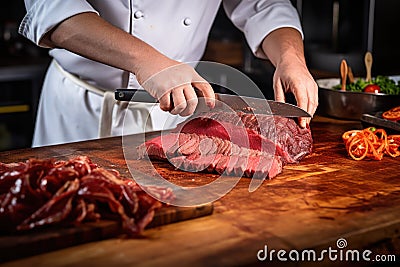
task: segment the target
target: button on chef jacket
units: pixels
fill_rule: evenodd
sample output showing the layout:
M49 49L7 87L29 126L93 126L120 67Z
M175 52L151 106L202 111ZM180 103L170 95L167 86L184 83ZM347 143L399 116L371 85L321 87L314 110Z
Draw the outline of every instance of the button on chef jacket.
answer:
M74 15L85 12L94 12L110 23L128 32L152 46L165 55L180 62L192 62L200 60L204 52L212 24L221 2L216 0L196 0L184 1L174 0L152 1L116 0L76 0L72 1L60 0L25 0L27 13L20 25L20 33L38 45L45 34L62 21ZM260 50L260 45L264 37L273 30L282 27L291 27L296 29L302 34L297 12L289 0L249 0L245 1L233 0L227 0L222 2L229 18L244 34L251 50L257 57L266 58L265 54ZM134 88L138 85L133 75L119 69L96 62L63 49L53 48L49 53L59 64L65 70L92 84L111 91L117 88L130 86Z

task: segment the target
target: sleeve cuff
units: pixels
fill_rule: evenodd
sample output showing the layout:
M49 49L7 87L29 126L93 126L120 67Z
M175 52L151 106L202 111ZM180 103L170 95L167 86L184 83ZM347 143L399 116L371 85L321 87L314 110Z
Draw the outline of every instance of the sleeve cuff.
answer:
M304 40L304 37L298 13L289 0L261 0L255 1L227 0L223 2L225 10L228 16L232 21L244 34L250 48L254 55L260 58L267 58L267 57L260 47L262 42L267 35L273 31L280 28L287 27L293 28L299 31Z
M43 36L54 27L66 19L77 14L89 12L99 13L86 1L45 0L38 0L28 10L19 27L19 33L38 45Z
M268 34L277 29L287 27L293 28L299 31L304 40L304 36L299 18L296 10L293 6L289 5L274 5L267 8L259 12L253 16L248 19L244 27L244 32L247 41L251 50L257 57L266 59L267 57L261 48L261 44L264 39ZM258 25L255 28L254 25Z

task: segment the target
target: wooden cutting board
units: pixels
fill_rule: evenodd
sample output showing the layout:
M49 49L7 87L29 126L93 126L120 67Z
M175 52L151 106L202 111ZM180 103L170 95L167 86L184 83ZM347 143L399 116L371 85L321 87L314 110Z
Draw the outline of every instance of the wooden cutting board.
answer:
M360 122L326 119L317 121L314 117L311 127L314 139L314 153L297 164L285 165L283 172L274 179L264 182L254 193L248 190L250 179L241 179L232 191L222 198L214 202L214 215L171 225L151 231L151 238L144 240L128 240L114 239L107 242L93 242L83 245L3 264L11 267L22 266L62 267L69 266L189 266L251 266L268 265L268 262L260 262L256 256L257 252L267 244L269 249L301 250L312 249L321 250L329 247L336 248L336 241L340 238L345 238L348 242L348 249L370 249L374 255L400 255L400 187L399 158L384 157L383 161L353 161L347 154L341 136L345 131L362 127ZM32 149L4 152L0 152L0 161L12 162L34 157L67 157L79 155L88 155L95 162L106 168L116 168L125 176L129 175L122 151L120 138L112 138ZM166 163L157 163L157 171L169 175L172 183L190 186L210 182L213 178L213 174L178 172ZM346 262L331 263L336 266L346 265ZM137 162L137 169L145 168Z
M84 243L101 240L122 235L121 227L119 223L115 221L101 221L85 223L77 227L59 228L55 228L38 231L34 231L28 234L13 235L5 236L0 236L0 263L11 260L56 250ZM158 210L155 215L152 222L146 228L153 228L159 226L182 221L201 217L212 214L213 210L213 203L192 207L176 207L172 206L164 207Z
M344 131L362 127L360 123L348 122L339 125L328 121L322 121L313 125L314 153L299 163L285 166L283 173L271 181L267 181L253 193L248 192L248 179L242 179L232 191L223 198L215 202L216 214L203 221L208 227L203 231L196 229L198 219L171 227L176 231L169 229L160 229L160 239L148 241L146 248L137 249L138 242L132 242L132 246L127 245L131 257L125 265L132 266L144 259L150 261L157 257L159 248L165 247L163 262L169 265L187 265L196 262L193 266L207 265L222 261L226 265L239 265L247 260L253 263L257 258L253 255L266 243L266 238L273 234L267 244L276 249L283 244L305 249L319 247L328 247L339 237L344 235L360 248L394 234L398 235L398 210L395 205L399 203L399 178L398 159L386 157L381 161L363 161L359 162L349 159L340 136ZM4 237L0 239L0 260L26 256L118 235L118 225L112 222L101 222L93 225L88 224L79 229L72 228L26 236ZM34 157L42 158L55 157L60 158L86 155L102 167L117 169L124 176L130 176L121 146L121 138L105 139L39 148L4 152L0 152L0 161L15 162ZM87 247L96 248L91 251L84 247L71 248L64 252L34 257L32 262L26 258L27 263L41 262L48 257L53 261L46 261L49 267L55 262L65 265L59 255L67 255L72 250L82 264L103 265L114 266L116 259L109 256L121 248L114 248L115 243L100 242ZM165 174L174 185L195 186L211 182L214 178L214 174L181 172L165 162L159 162L154 165L158 173ZM180 208L171 208L170 212L178 217L182 214ZM137 160L135 167L140 171L146 171L146 167ZM195 241L191 246L180 246ZM231 264L226 264L225 259L231 259ZM178 256L174 255L177 250L182 253ZM133 148L140 143L131 143ZM394 212L386 212L390 207ZM193 255L193 248L197 251Z

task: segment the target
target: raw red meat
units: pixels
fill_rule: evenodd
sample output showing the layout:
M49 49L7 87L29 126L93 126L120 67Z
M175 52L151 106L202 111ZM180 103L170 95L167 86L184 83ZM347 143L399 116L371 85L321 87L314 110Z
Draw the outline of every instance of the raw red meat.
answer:
M277 155L281 156L286 163L292 163L297 162L307 155L311 153L313 142L310 129L299 127L293 119L276 116L255 115L255 114L241 112L235 113L219 112L209 113L205 116L196 118L188 122L182 123L173 131L183 133L195 133L200 135L204 135L218 137L224 140L228 140L240 146L262 151L269 153L275 150Z
M174 166L183 170L194 172L202 171L230 175L263 178L272 178L281 173L284 164L297 162L312 152L312 138L310 129L301 129L294 120L286 118L257 115L245 113L237 113L218 112L210 113L181 124L170 133L151 139L138 147L139 158L147 157L165 160L169 160Z
M133 180L121 177L117 171L104 169L92 163L88 157L79 156L67 161L56 161L52 159L31 159L25 162L13 163L8 164L0 163L0 218L1 232L11 232L28 230L45 226L61 224L65 225L78 224L84 221L90 221L97 220L103 217L119 219L127 233L133 235L139 234L152 219L155 210L162 205L159 201L151 197L136 184ZM167 201L172 199L173 195L170 189L154 187L148 187L147 190L157 195L159 199Z

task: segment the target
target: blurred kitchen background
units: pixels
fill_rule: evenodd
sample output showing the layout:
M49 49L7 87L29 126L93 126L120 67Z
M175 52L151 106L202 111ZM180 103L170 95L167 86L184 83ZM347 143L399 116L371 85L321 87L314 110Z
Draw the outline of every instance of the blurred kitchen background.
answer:
M315 78L339 77L339 67L341 59L346 59L356 76L365 76L364 57L365 51L371 51L374 58L372 72L373 76L380 75L400 75L400 35L399 31L400 25L400 1L396 0L323 0L292 0L292 4L297 8L301 19L305 36L305 52L308 65ZM4 1L0 13L0 151L21 148L30 147L39 96L44 75L50 60L47 49L39 48L32 44L17 33L20 22L25 14L24 0ZM250 52L242 35L225 16L223 9L221 9L214 23L205 55L204 60L214 61L230 65L242 71L254 80L266 97L273 99L272 84L273 66L267 61L256 59ZM223 74L220 79L223 84Z

